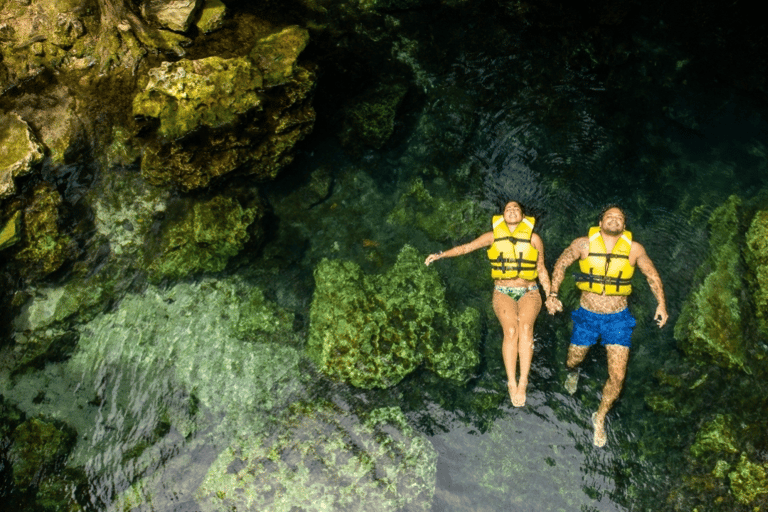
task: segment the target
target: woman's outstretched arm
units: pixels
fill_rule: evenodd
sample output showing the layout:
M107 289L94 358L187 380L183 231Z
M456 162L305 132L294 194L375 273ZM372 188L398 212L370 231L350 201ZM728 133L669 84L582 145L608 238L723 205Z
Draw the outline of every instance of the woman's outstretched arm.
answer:
M442 258L460 256L474 251L481 248L491 246L494 241L493 231L489 231L471 242L457 246L443 252L431 254L425 259L425 264L428 265L437 260Z

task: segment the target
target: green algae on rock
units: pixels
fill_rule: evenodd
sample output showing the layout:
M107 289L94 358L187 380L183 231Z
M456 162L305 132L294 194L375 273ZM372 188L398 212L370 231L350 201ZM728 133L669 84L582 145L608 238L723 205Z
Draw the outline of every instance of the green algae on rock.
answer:
M764 465L751 462L746 454L742 453L741 457L734 470L728 473L731 489L738 502L744 505L748 505L752 503L759 497L765 497L768 493L768 477L766 473L766 469ZM761 500L767 503L768 500Z
M745 258L755 278L753 285L753 296L757 317L764 335L768 335L768 209L756 213L746 234L746 243Z
M156 134L148 134L141 165L143 176L153 184L174 184L188 191L208 186L213 179L236 170L266 179L275 177L279 170L292 160L291 149L312 129L315 115L310 103L310 94L314 86L314 73L296 63L297 57L308 41L307 31L295 27L289 27L258 41L249 55L228 59L213 57L192 61L167 62L149 71L144 89L135 96L133 102L133 115L158 121Z
M195 24L202 33L208 34L222 27L227 11L225 4L220 0L205 0L201 9L199 17Z
M0 251L15 244L20 240L21 220L21 210L17 210L5 224L0 230Z
M71 448L76 436L74 432L58 426L51 422L44 421L36 418L31 418L18 426L11 435L12 443L8 451L8 456L13 468L14 485L18 488L25 489L38 485L42 476L47 472L52 471L55 464L61 461L67 454Z
M393 386L423 363L442 377L462 382L468 379L479 362L477 343L479 331L479 313L471 307L459 314L451 311L445 299L445 290L435 270L423 264L423 259L415 249L406 244L401 251L394 266L388 271L379 275L366 276L354 262L324 259L315 269L316 288L310 310L310 327L307 352L325 374L361 388L384 388Z
M733 431L733 422L732 418L718 413L713 420L705 424L697 434L695 442L691 447L691 453L697 457L701 457L705 452L726 453L738 453Z
M181 220L170 225L162 237L160 255L153 258L148 267L151 279L158 281L164 278L176 279L200 272L216 272L224 269L229 259L240 252L250 237L249 227L264 214L258 202L244 209L236 199L219 196L207 201L195 203Z
M420 178L416 178L410 185L407 191L401 195L397 205L388 216L388 222L406 226L414 225L426 232L434 240L440 241L449 240L456 240L469 236L477 236L483 232L490 230L490 216L487 211L481 209L478 203L469 199L453 201L439 197L435 197L429 192Z
M344 125L340 136L343 145L354 148L365 145L379 150L390 138L394 130L397 110L407 91L407 86L400 84L389 85L383 84L374 89L366 92L351 101L349 106L345 107Z
M60 268L66 261L71 259L75 253L74 242L66 235L61 233L59 229L59 208L62 202L60 194L50 185L46 183L41 183L35 187L31 203L24 211L24 232L23 241L18 251L14 256L17 261L22 264L21 274L30 280L46 276Z
M43 160L44 152L43 148L34 135L26 122L16 112L0 116L0 199L12 196L16 193L15 178L29 173L33 167Z
M738 368L750 373L746 360L746 348L743 341L744 321L741 313L746 310L742 291L745 285L740 277L744 271L741 255L742 235L739 231L741 199L732 195L727 202L715 210L709 220L711 230L708 261L701 267L704 271L711 269L698 287L688 298L675 325L675 336L681 348L690 356L705 356L717 364L727 368Z
M252 433L237 440L219 455L196 493L196 499L203 510L270 510L276 512L288 512L292 510L328 510L431 511L435 485L437 453L428 440L409 427L400 409L395 407L375 409L362 421L328 403L295 405L278 430L272 435Z

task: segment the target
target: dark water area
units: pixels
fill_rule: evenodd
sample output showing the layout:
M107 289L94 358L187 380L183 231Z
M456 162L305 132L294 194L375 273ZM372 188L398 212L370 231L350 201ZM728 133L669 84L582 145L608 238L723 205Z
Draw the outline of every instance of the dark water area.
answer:
M295 159L273 182L221 181L201 193L151 192L134 166L107 173L96 154L52 179L67 201L72 222L110 239L112 247L130 248L138 221L163 205L166 217L181 216L201 196L256 196L268 206L263 234L221 272L151 283L141 271L121 266L91 239L83 244L90 277L106 270L121 275L101 313L67 328L72 340L64 354L18 371L4 366L0 379L3 443L0 447L0 498L16 510L337 510L550 511L764 510L767 488L759 487L749 504L736 500L729 474L743 452L764 471L751 481L767 485L768 437L754 425L764 425L766 373L742 371L687 357L673 333L686 302L703 280L701 267L710 257L710 216L736 194L751 210L764 209L768 176L764 27L737 3L540 2L426 3L392 1L360 18L305 10L302 6L264 6L270 23L326 22L337 30L316 33L302 58L317 66L315 130L299 144ZM652 320L657 304L645 279L636 275L630 305L637 322L623 393L607 417L608 446L593 447L591 418L608 375L603 347L594 347L582 365L579 389L572 397L563 388L572 312L580 300L569 276L561 289L565 313L538 315L527 405L516 409L509 402L501 353L502 332L491 306L492 287L484 251L434 264L449 304L458 311L470 307L479 311L478 366L464 383L443 379L423 365L387 389L364 389L330 379L306 356L317 269L325 259L354 262L366 274L382 274L395 265L405 244L424 256L479 237L507 200L521 201L536 218L549 270L572 239L586 234L603 205L616 202L626 210L633 238L643 244L662 277L670 321L660 330ZM52 418L74 448L44 473L48 483L20 493L9 468L23 458L9 441L18 425L28 418ZM357 98L382 97L403 89L390 136L378 147L360 143L349 120ZM9 320L15 333L54 313L54 301L77 276L77 263L28 289L31 305ZM695 458L690 449L702 427L719 414L732 415L741 426L738 451ZM745 324L750 354L760 361L768 354L765 338L753 324ZM662 410L655 398L674 388L687 403L686 411ZM375 478L365 480L348 460L373 460ZM152 252L160 237L159 227L140 243ZM135 190L135 203L116 199L120 187ZM3 349L10 360L17 342L7 333ZM239 15L252 14L250 3L231 6ZM391 478L388 471L419 475L411 480ZM321 446L333 446L341 455L326 457Z

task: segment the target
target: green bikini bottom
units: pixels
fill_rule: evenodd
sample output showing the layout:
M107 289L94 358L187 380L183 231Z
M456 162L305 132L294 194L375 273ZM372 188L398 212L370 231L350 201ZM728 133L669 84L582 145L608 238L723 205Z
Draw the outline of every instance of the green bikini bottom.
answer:
M496 285L493 287L499 292L507 295L516 301L523 297L527 292L531 291L538 290L538 285L535 284L528 287L512 287Z

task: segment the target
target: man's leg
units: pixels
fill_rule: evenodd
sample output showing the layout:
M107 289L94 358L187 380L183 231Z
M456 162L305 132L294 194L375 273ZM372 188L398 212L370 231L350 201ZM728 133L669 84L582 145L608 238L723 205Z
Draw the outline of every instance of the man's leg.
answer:
M577 366L583 361L590 347L589 345L580 345L570 344L569 347L566 365L569 371L564 386L569 394L573 395L577 389L579 374Z
M620 394L624 382L630 349L626 346L614 344L606 345L609 377L604 387L601 401L597 412L593 415L593 419L595 431L594 442L595 446L604 446L606 442L607 438L604 425L606 415Z

